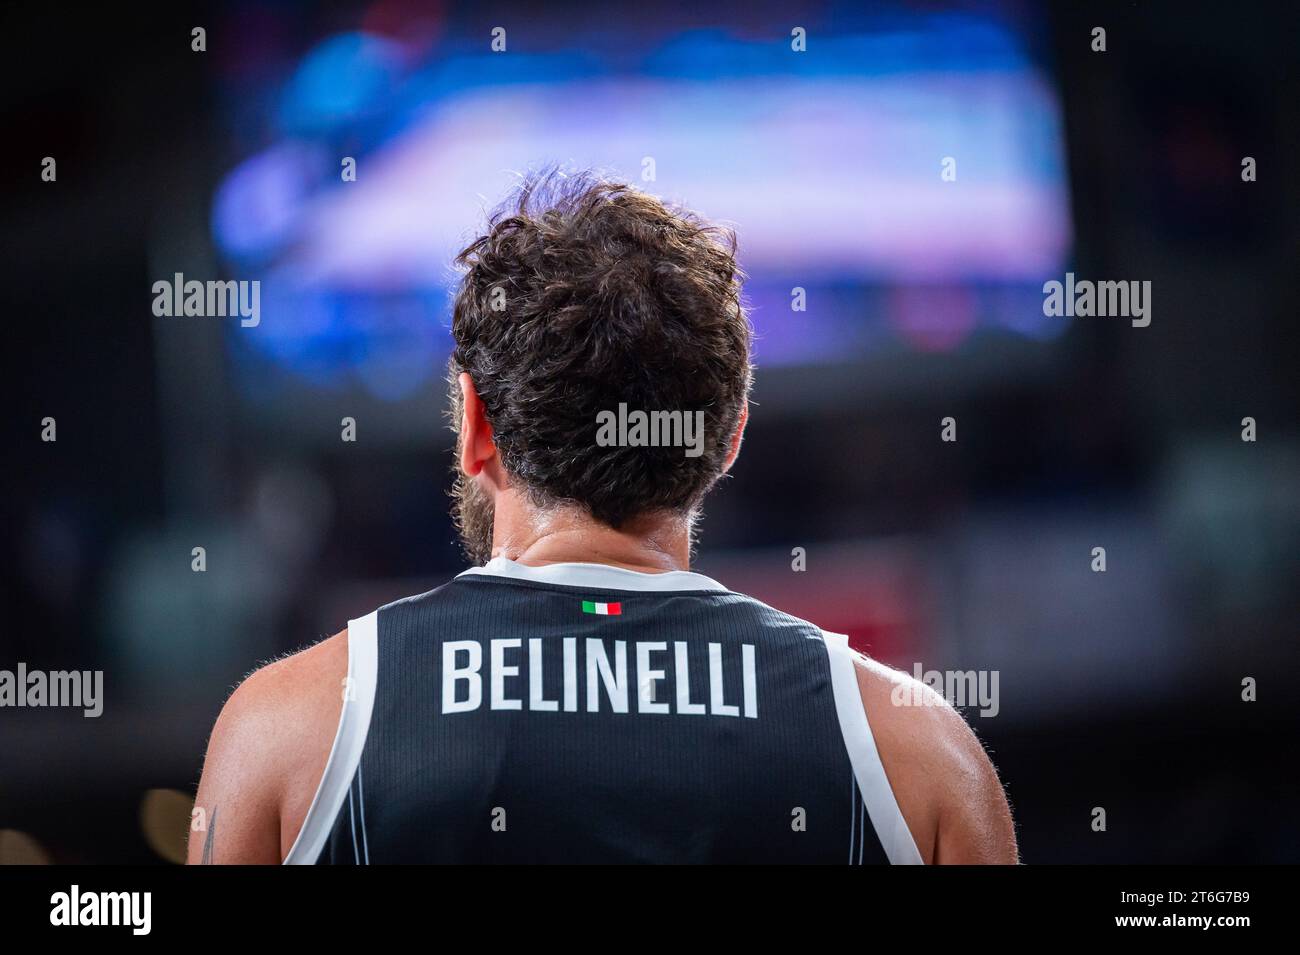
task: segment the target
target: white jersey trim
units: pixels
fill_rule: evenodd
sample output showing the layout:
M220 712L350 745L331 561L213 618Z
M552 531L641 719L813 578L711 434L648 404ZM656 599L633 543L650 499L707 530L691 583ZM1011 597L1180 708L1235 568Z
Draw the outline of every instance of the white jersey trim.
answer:
M377 610L348 624L348 692L345 696L336 733L323 775L298 835L283 864L314 864L322 851L335 821L351 789L351 784L360 762L371 720L376 690L378 663L377 634Z
M589 563L555 563L537 566L525 565L503 557L496 557L481 567L470 568L462 573L461 577L472 575L494 576L552 584L599 589L658 592L708 590L727 592L727 587L709 577L689 571L671 571L660 573L647 573L609 565Z
M866 714L857 680L853 658L846 635L822 631L822 637L828 649L835 702L840 727L867 814L885 852L891 864L923 864L923 860L898 805L882 764Z

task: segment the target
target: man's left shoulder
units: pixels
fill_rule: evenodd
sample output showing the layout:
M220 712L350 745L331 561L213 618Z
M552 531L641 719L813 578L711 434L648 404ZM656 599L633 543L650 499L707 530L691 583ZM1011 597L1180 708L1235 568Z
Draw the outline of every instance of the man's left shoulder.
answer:
M242 850L248 845L259 859L267 841L290 845L309 807L329 756L342 707L348 664L348 633L346 629L303 650L264 665L243 680L223 705L209 740L196 805L210 816L220 813L224 844L236 849L238 861L248 861ZM198 861L199 847L191 846L190 861Z

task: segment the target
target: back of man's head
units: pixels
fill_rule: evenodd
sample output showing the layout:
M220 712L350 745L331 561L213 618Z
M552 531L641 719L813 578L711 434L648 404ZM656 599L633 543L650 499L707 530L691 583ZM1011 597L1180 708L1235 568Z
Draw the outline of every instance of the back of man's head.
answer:
M723 472L751 382L751 330L741 302L734 235L627 185L591 176L550 172L526 179L516 195L491 217L488 230L456 259L467 270L453 307L452 407L459 409L457 375L467 372L481 400L505 471L536 506L576 505L613 529L647 513L692 513ZM597 441L600 418L618 414L621 404L628 412L702 414L703 438L693 457L677 447Z

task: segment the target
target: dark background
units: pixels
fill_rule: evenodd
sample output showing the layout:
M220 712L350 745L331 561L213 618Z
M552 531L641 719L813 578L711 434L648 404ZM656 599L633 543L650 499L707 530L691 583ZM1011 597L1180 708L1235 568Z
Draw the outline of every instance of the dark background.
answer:
M829 367L759 369L748 439L735 473L707 503L698 569L835 630L899 667L999 670L1002 712L990 720L967 713L1009 787L1025 862L1296 862L1300 857L1294 781L1297 570L1300 565L1300 455L1293 325L1297 311L1297 31L1285 4L1053 4L1043 37L1063 104L1075 239L1073 269L1081 277L1151 279L1155 290L1152 326L1080 319L1030 373L999 374L1004 351L915 356L905 377L868 360ZM37 5L5 11L3 243L8 352L16 362L4 493L6 623L0 630L0 667L104 669L107 702L99 720L71 711L0 710L0 829L24 833L51 862L157 862L141 801L149 789L194 793L207 734L229 690L258 662L316 640L384 601L434 586L463 566L447 514L451 439L432 400L417 435L357 447L315 439L288 420L260 421L232 395L227 355L206 329L160 340L148 306L158 244L203 242L213 189L245 147L228 139L210 54L189 52L189 26L207 20L210 50L221 46L223 13L90 13ZM283 5L278 21L301 46L350 14ZM730 14L656 4L609 25L635 31L638 19L723 20ZM294 407L328 433L339 417L333 405ZM207 545L209 573L190 575L190 547ZM1107 26L1109 51L1094 55L1087 41L1092 26ZM961 422L957 445L936 440L945 414ZM59 156L58 185L39 181L43 155ZM790 549L807 548L807 576L790 573ZM1107 546L1108 573L1092 574L1090 549ZM58 419L58 443L39 441L42 417ZM1256 157L1259 181L1241 182L1240 160ZM547 17L595 15L572 5L548 6ZM1239 440L1245 415L1259 422L1256 444ZM1241 702L1242 678L1258 680L1258 703ZM1089 828L1094 806L1107 809L1108 832ZM828 5L805 19L832 25L838 8Z

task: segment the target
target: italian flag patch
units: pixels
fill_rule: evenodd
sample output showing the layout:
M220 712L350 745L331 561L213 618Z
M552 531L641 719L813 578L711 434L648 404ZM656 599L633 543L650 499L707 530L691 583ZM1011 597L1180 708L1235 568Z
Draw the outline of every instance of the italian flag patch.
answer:
M582 607L584 613L600 615L621 615L621 603L603 603L583 600Z

